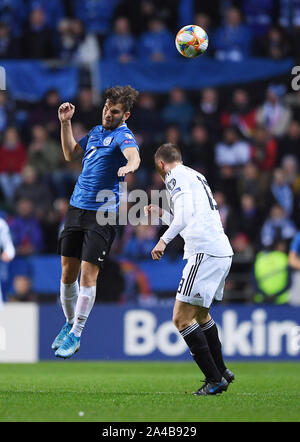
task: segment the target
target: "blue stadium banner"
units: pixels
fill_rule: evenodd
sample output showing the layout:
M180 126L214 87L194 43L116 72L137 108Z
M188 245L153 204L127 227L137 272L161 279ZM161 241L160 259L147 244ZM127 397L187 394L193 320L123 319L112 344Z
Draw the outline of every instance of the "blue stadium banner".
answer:
M238 83L246 83L270 78L283 75L290 75L291 70L295 63L292 59L277 60L273 60L261 58L250 58L241 62L221 61L204 56L197 59L191 60L181 59L158 63L154 63L149 61L137 61L125 64L111 61L101 61L100 65L101 79L100 83L103 90L116 84L125 85L130 84L139 90L160 93L168 92L173 87L181 87L188 90L200 89L206 87L216 87L222 85L230 85Z
M79 352L72 359L79 360L191 360L186 344L175 328L172 322L172 306L162 306L150 308L143 308L131 305L122 306L105 304L96 304L92 311L82 337L82 344ZM229 305L222 304L212 307L212 315L219 328L225 359L230 360L300 360L300 308L288 306L261 306ZM41 305L39 317L39 359L54 359L51 343L63 324L64 318L59 305Z

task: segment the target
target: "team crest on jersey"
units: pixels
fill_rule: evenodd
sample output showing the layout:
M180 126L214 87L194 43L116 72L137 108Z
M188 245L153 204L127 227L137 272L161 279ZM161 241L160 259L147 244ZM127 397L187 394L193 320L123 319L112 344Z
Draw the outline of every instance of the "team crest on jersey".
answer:
M173 177L167 184L167 188L171 191L173 190L176 184L176 181Z
M103 145L106 146L110 145L112 140L112 137L106 137L103 141Z

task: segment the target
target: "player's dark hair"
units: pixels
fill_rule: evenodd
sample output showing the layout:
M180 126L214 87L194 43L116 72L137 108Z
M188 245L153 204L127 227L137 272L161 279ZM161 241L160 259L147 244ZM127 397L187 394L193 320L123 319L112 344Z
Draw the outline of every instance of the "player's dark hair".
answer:
M123 106L125 112L130 111L137 99L139 94L140 93L129 85L125 86L116 86L105 90L105 100L107 99L113 104L117 104L121 103Z
M167 163L172 163L176 161L182 162L182 158L180 150L177 145L170 143L165 143L158 148L155 154L154 159L156 160L160 159Z

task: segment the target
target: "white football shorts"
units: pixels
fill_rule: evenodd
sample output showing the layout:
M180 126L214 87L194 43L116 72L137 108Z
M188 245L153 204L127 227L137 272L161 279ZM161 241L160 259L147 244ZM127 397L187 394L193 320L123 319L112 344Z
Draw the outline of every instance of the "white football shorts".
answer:
M183 270L182 276L176 295L177 300L201 307L209 308L214 300L221 301L223 297L223 295L225 280L230 270L232 260L232 256L224 257L220 257L212 256L204 253L200 253L190 257L186 265Z

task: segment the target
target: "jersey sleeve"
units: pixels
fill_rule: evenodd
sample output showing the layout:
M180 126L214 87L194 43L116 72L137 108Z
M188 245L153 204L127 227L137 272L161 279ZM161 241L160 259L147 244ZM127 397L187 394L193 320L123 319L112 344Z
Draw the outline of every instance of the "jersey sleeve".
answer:
M139 147L132 133L128 131L124 132L120 132L122 133L118 134L117 141L122 152L127 148L136 148L139 152Z
M181 171L171 170L171 172L167 175L165 180L166 188L168 192L173 203L174 203L179 196L185 194L191 194L191 190L188 181L184 175Z
M86 135L78 141L78 143L83 150L85 151L86 149L89 137L89 133Z

